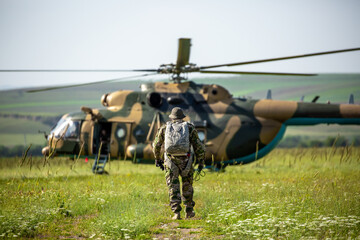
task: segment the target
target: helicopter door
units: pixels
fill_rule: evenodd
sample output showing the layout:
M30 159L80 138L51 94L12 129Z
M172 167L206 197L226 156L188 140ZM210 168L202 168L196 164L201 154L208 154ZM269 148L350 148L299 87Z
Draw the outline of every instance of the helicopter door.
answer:
M94 154L98 154L99 149L100 147L100 143L103 142L101 146L101 154L107 155L109 153L111 130L111 123L109 122L104 122L106 123L102 123L94 124L93 131L93 135L92 140L93 142L92 147L93 145L92 152Z
M132 130L132 122L113 122L112 125L111 132L111 136L110 153L111 157L117 157L121 158L125 157L127 147L131 144Z

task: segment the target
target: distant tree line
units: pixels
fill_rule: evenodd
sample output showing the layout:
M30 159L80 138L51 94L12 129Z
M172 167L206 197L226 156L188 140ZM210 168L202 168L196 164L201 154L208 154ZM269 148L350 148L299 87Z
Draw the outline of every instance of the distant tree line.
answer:
M26 150L27 150L28 146L25 147L24 145L18 145L11 147L4 146L0 145L0 157L7 157L22 156ZM41 154L42 148L45 146L39 145L32 145L28 153L28 157L29 155L36 156L42 156L42 152Z
M327 137L325 140L321 140L308 137L304 136L289 136L285 138L279 143L278 147L283 148L305 147L331 147L334 145L335 147L348 146L346 145L360 146L360 136L355 137L351 139L342 136L334 137Z
M13 113L15 114L0 113L0 117L7 118L19 119L23 119L35 121L42 122L42 123L51 127L55 125L61 117L62 116L42 116L28 115L24 115Z

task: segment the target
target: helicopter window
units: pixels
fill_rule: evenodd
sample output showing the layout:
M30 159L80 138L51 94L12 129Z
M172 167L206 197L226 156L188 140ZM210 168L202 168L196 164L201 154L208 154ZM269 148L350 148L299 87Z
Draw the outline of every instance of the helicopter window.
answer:
M56 125L52 130L49 135L50 137L50 135L54 135L56 137L60 137L63 132L65 129L67 125L67 123L66 119L62 118L63 119L60 119L58 123Z
M117 137L119 138L123 138L125 135L125 130L123 128L119 128L117 131Z
M140 128L135 132L135 136L141 136L145 135L145 132Z
M51 136L52 134L59 139L66 129L66 132L64 136L66 138L78 138L79 134L80 126L80 122L78 121L72 121L72 120L68 118L69 119L61 119L50 133Z
M205 132L203 131L199 131L198 129L198 135L201 142L204 143L205 139Z
M67 138L73 138L75 139L79 137L80 123L79 121L70 121L68 122L69 126L66 132L64 137Z

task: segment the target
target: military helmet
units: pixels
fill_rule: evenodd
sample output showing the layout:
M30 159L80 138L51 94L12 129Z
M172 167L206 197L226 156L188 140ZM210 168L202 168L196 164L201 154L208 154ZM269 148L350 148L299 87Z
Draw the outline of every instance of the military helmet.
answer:
M170 115L168 116L172 119L182 119L186 117L186 115L184 114L182 109L178 107L174 107L172 110Z

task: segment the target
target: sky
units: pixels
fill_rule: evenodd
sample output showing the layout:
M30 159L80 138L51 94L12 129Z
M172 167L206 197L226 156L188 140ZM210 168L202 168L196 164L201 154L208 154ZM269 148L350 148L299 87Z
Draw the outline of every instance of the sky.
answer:
M176 61L178 38L185 37L192 39L190 62L202 66L277 57L349 48L360 48L360 0L253 0L249 1L237 0L196 0L168 1L156 0L97 0L0 0L0 69L132 69L155 68L164 63L172 63ZM360 73L360 51L350 53L345 53L301 59L249 65L224 70L313 73ZM133 73L0 73L0 90L28 87L42 87L53 85L73 84L104 80L133 75ZM158 76L149 79L154 80L165 78ZM199 77L198 73L189 77Z

